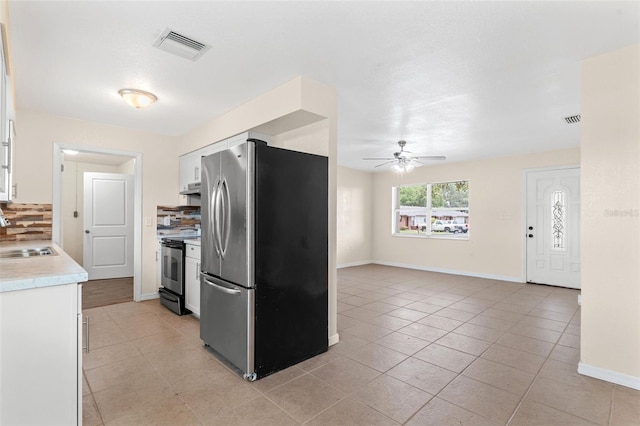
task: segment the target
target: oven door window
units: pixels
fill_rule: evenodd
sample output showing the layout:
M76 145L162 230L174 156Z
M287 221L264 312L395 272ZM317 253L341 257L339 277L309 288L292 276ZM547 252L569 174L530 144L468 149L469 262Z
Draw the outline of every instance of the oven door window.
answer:
M183 295L183 254L182 250L163 246L162 249L162 278L161 283L163 287L180 295Z

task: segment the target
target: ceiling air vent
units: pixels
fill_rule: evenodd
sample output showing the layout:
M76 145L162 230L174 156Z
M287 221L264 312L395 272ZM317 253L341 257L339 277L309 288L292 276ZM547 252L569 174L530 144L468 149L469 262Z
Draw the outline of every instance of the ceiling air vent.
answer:
M579 123L581 120L581 115L579 114L577 115L566 117L563 119L565 120L567 124Z
M165 29L154 42L153 46L168 52L190 60L195 61L201 57L210 47L202 43L180 34L173 31L166 27Z

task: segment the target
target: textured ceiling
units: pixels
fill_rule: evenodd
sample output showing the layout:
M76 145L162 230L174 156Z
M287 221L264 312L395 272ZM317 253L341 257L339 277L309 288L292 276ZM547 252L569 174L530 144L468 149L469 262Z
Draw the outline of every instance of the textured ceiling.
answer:
M580 62L584 58L640 42L640 2L589 1L515 2L337 1L261 2L179 1L9 1L10 26L18 108L34 109L76 118L170 135L180 135L301 74L337 88L339 99L338 147L339 164L371 171L376 161L362 161L362 157L388 156L397 149L397 139L407 139L407 149L421 155L447 155L448 162L578 146L581 125L567 125L562 117L580 113ZM165 27L212 46L197 63L178 57L150 46ZM135 110L123 103L116 91L129 86L154 92L160 101L146 110Z

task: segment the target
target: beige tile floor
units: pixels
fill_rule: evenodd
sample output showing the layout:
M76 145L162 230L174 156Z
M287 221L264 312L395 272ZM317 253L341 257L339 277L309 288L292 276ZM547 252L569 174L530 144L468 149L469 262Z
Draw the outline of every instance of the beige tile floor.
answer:
M84 311L91 319L91 352L84 355L84 377L83 418L85 426L153 424L182 425L502 425L640 425L640 392L579 375L580 310L577 304L577 291L544 286L528 285L372 265L342 269L338 273L338 327L341 341L328 352L254 383L244 382L201 346L198 320L190 316L178 317L161 306L157 300L108 306Z

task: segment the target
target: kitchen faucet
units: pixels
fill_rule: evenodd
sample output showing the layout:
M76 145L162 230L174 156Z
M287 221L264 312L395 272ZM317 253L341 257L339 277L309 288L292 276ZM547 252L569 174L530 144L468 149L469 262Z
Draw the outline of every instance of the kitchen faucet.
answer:
M6 227L10 224L9 222L4 215L4 214L1 208L0 209L0 227Z

